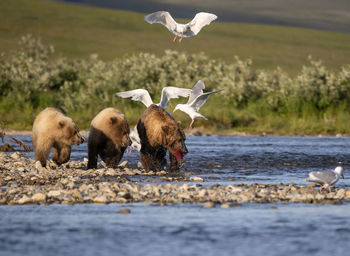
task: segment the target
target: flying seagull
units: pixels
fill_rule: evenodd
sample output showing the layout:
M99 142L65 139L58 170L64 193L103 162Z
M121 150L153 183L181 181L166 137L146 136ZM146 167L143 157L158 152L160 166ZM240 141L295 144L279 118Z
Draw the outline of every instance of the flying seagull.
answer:
M162 93L161 97L160 102L156 105L164 109L165 109L167 104L170 99L177 98L180 96L183 97L187 97L191 94L191 89L182 88L174 87L165 87L162 89ZM136 89L134 90L116 93L117 96L124 98L130 98L135 101L139 101L143 103L146 107L149 107L153 102L150 96L148 91L144 89Z
M191 89L180 88L174 87L164 87L162 90L161 100L157 105L164 109L165 109L167 104L170 99L174 98L178 98L179 96L183 97L187 97L191 94ZM124 98L130 98L135 101L139 101L143 103L147 107L153 104L153 102L147 90L143 89L136 89L129 91L116 93L117 96ZM131 148L133 148L140 151L141 147L140 140L136 125L130 132L129 136L132 142ZM127 150L127 153L131 153L131 150Z
M309 173L309 177L305 179L305 181L312 182L322 185L320 188L320 191L322 191L323 186L324 186L328 187L330 192L331 192L331 186L336 183L339 179L341 176L344 180L343 168L339 166L335 168L336 169L331 171L317 172L311 172Z
M147 22L151 24L155 23L159 23L163 25L171 32L176 35L175 36L172 42L176 42L177 36L181 38L177 41L181 42L183 38L191 37L197 35L204 26L208 25L218 17L214 14L202 12L196 14L192 21L186 24L181 24L176 22L172 17L169 12L163 11L159 11L146 15L144 18Z
M203 94L203 90L205 87L204 83L200 80L199 80L193 88L189 97L188 103L184 104L178 104L173 111L180 110L184 112L189 115L192 120L190 124L189 129L192 129L192 125L194 121L195 118L200 117L206 120L207 120L207 118L200 114L198 111L212 94L220 92L222 90L204 93Z

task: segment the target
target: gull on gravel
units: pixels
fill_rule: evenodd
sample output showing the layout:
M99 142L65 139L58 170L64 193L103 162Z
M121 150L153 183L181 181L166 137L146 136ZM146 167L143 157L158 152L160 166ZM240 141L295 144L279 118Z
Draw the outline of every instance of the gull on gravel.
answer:
M221 90L210 92L203 93L203 89L205 88L205 85L200 79L196 84L191 91L188 102L185 104L178 104L173 111L173 114L176 110L180 110L184 112L189 115L192 120L190 124L189 129L192 129L192 126L195 118L199 117L204 119L207 120L207 118L202 115L198 112L199 110L211 95L219 92L223 90Z
M204 26L208 25L218 17L214 14L203 12L197 13L193 19L189 23L185 24L181 24L176 22L173 18L169 12L163 11L159 11L146 15L144 18L147 22L151 24L155 23L159 23L163 25L171 32L176 35L175 36L172 42L176 42L178 36L181 38L177 41L181 42L183 38L191 37L197 35Z
M309 177L305 179L305 181L312 182L314 182L320 185L321 185L320 190L321 192L323 187L328 187L330 192L331 192L331 189L332 185L336 183L339 179L341 176L344 180L343 168L339 166L333 170L329 171L317 172L311 172L309 173Z

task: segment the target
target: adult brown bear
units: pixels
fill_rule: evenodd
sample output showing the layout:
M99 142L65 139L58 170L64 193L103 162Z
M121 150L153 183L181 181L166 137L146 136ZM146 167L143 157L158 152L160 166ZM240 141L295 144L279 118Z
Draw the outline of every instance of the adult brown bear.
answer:
M129 133L130 131L128 123L124 115L119 110L112 108L107 108L98 113L94 118L91 123L89 136L88 139L88 169L95 168L97 167L98 154L108 167L116 167L120 161L123 155L126 148L131 145L131 141L129 137Z
M141 148L140 152L142 164L145 170L161 170L166 164L165 156L167 150L169 151L170 165L170 171L179 171L179 162L188 152L185 143L186 138L181 123L177 123L164 109L154 104L153 104L147 108L141 116L137 125L137 128L141 142Z
M73 145L78 145L84 142L85 140L80 134L76 125L72 119L66 116L59 110L54 108L48 107L39 113L35 119L33 124L32 135L32 140L35 156L35 160L39 161L44 168L51 148L53 148L52 155L52 160L58 164L66 163L70 159L71 147Z

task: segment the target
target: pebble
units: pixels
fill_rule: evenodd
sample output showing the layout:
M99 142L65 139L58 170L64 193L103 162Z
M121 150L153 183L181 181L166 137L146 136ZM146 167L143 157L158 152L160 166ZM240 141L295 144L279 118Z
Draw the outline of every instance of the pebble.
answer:
M203 178L199 177L190 177L190 181L198 182L202 182L205 180Z
M37 193L33 195L31 199L34 201L40 202L45 201L46 201L46 195L42 193Z
M126 208L124 208L116 212L119 214L130 214L131 213L130 209Z
M215 206L216 205L212 202L209 202L205 203L203 207L206 208L214 208Z
M94 203L103 204L109 203L108 202L108 200L106 196L105 195L102 195L95 197L93 200Z
M127 166L128 162L126 159L125 161L124 161L117 166L119 167L123 167Z
M41 161L36 161L35 163L35 167L36 169L40 169L43 168L40 162Z
M15 152L16 153L12 153L10 156L14 159L16 160L20 158L20 157L19 153Z

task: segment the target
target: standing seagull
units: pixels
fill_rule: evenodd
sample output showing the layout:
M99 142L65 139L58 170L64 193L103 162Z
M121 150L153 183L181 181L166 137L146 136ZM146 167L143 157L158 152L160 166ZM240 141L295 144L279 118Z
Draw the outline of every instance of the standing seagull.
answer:
M220 92L222 90L204 93L203 94L203 90L205 87L204 83L200 80L199 80L192 90L187 103L185 104L178 104L173 111L180 110L184 112L189 115L192 120L190 124L189 129L192 129L192 125L194 121L195 118L200 117L206 120L207 120L207 118L200 114L198 111L212 94Z
M191 94L191 89L182 88L174 87L165 87L162 89L162 93L161 97L160 102L156 105L164 109L165 109L167 104L170 99L177 98L180 96L183 97L187 97ZM148 91L144 89L136 89L134 90L116 93L117 96L124 98L130 98L135 101L139 101L143 103L146 107L149 107L153 102L150 96Z
M177 36L182 37L178 40L181 44L183 37L191 37L197 35L204 26L208 25L218 17L214 14L202 12L196 14L192 21L186 24L181 24L176 22L172 17L169 12L163 11L159 11L146 15L144 18L147 22L151 24L155 23L159 23L163 25L171 32L176 35L175 36L172 42L176 42Z
M329 187L329 192L331 192L331 186L336 183L339 179L341 176L344 180L343 168L339 166L335 168L336 169L331 171L317 172L311 172L309 173L309 177L305 179L305 181L318 183L318 184L322 185L320 188L320 193L322 190L323 186Z

